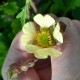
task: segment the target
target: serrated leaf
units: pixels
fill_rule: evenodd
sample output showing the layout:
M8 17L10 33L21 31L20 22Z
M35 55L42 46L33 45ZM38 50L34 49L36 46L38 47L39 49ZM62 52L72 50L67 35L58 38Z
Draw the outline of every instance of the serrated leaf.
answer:
M22 10L16 17L17 18L21 18L22 16L22 12L23 14Z
M22 27L25 23L25 21L27 17L26 8L25 6L22 11L16 16L16 18L20 18L21 20Z
M23 8L21 12L16 16L16 18L20 18L21 20L22 27L25 23L25 21L28 17L28 16L27 12L28 14L27 10L29 9L30 5L30 0L26 0L26 4Z
M21 22L23 26L25 23L25 21L27 17L26 9L27 8L23 9L22 17L21 18Z
M29 4L30 2L30 0L26 0L26 4Z

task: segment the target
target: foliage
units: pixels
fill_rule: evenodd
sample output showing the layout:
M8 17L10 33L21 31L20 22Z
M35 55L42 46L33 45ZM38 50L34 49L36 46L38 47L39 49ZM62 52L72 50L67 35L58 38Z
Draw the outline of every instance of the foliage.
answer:
M11 42L15 36L21 29L25 22L29 20L29 16L31 16L31 19L35 14L35 8L32 3L32 5L31 5L33 8L34 9L30 8L30 3L25 3L29 0L5 0L7 1L2 1L0 4L0 71L2 66L2 65L6 55L7 55L7 52L10 46ZM34 0L38 10L38 13L46 14L47 13L52 13L58 16L59 17L64 16L68 17L72 19L76 19L80 20L80 0ZM30 9L30 12L28 12L29 11ZM17 19L16 17L17 15ZM27 12L26 11L27 9Z

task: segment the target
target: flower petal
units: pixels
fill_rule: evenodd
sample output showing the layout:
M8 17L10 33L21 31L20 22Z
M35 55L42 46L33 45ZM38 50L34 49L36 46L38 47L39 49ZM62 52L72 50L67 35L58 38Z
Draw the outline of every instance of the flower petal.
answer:
M56 58L62 55L62 52L59 51L53 48L51 50L50 56L53 56L51 57Z
M35 55L37 58L42 59L48 58L48 56L52 56L54 58L59 57L61 54L62 53L53 48L43 48L45 49L41 49L37 50L37 53Z
M48 52L44 49L40 49L36 51L38 52L35 53L35 57L39 59L44 59L48 58L48 54L50 53L46 53Z
M49 15L45 15L44 18L45 27L50 27L51 25L55 25L55 20Z
M35 54L37 50L41 49L41 48L35 45L29 44L28 44L25 46L27 50L27 52L32 53L34 53Z
M23 26L22 30L25 34L30 35L31 34L35 34L36 32L35 26L33 22L28 22Z
M32 42L30 36L26 36L26 34L24 34L23 36L22 34L21 41L22 43L25 47L27 51L27 52L32 53L34 53L39 49L41 48L35 45L32 45L33 40Z
M58 22L53 32L53 37L61 43L63 43L63 37L61 32L60 31L60 26Z
M42 14L38 14L33 18L35 22L39 25L41 26L39 27L45 27L44 20L44 18Z
M26 34L23 34L21 37L21 41L24 46L26 46L27 43L33 39L31 38L30 38L29 34L27 37Z
M50 27L50 26L55 24L55 21L51 16L47 15L46 14L43 18L43 15L39 14L38 14L34 17L34 21L39 25L40 25L41 28L46 27Z
M21 39L23 44L26 45L28 41L33 41L36 35L36 30L33 22L29 22L25 24L22 29L23 33L23 35Z

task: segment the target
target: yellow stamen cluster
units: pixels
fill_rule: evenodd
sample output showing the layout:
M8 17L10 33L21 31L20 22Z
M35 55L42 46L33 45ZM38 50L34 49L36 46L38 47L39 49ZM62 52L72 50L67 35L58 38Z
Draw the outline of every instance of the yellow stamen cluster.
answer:
M45 48L51 46L52 46L53 42L50 32L47 30L41 30L43 31L39 31L37 34L36 39L37 43L40 47L44 47Z

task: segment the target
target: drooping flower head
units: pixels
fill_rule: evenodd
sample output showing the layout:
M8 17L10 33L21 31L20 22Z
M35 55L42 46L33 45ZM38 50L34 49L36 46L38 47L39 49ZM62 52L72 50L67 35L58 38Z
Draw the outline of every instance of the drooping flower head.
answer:
M60 56L61 54L61 52L60 52L53 47L58 43L56 42L61 43L63 43L63 37L61 32L60 31L60 27L59 23L55 23L55 21L51 16L47 15L44 16L40 14L38 14L33 18L34 20L34 22L28 22L24 25L22 29L23 33L22 38L21 36L21 41L22 43L25 47L27 51L27 52L32 53L34 53L35 57L41 59L47 58L49 56L53 56L54 58ZM36 23L37 25L34 24Z

